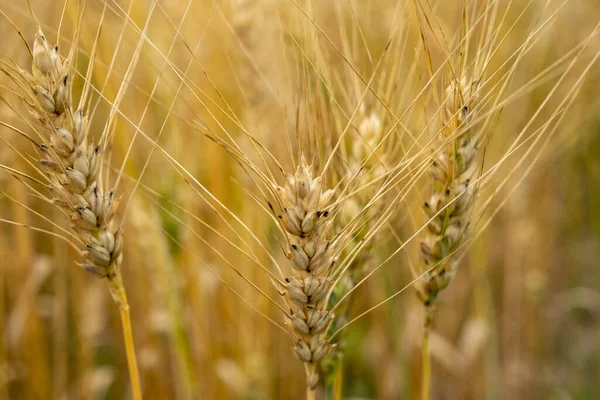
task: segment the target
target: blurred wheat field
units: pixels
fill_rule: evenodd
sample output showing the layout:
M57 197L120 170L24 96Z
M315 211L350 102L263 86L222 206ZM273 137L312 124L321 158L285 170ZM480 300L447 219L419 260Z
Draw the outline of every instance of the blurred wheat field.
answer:
M468 232L451 255L460 265L453 280L438 298L429 337L431 399L600 399L600 143L597 99L600 9L594 0L466 1L390 0L90 0L17 2L0 0L1 63L0 96L0 399L130 399L133 395L119 312L106 283L77 265L87 257L71 245L70 222L45 192L35 147L20 131L33 137L37 126L14 75L17 67L30 72L38 24L62 58L73 60L73 104L85 97L90 117L88 141L103 144L101 184L121 196L115 223L125 234L121 272L128 298L142 392L145 399L303 399L307 396L305 368L290 349L296 341L284 279L297 261L291 230L273 198L290 187L290 181L304 157L333 189L331 243L342 243L332 258L336 268L348 267L323 307L335 307L335 318L325 335L336 345L316 367L319 379L313 394L319 399L420 399L424 374L422 355L423 304L414 292L422 293L422 239L433 222L422 206L431 197L431 164L464 132L482 132L474 181ZM473 103L452 115L447 108L463 78L470 79Z

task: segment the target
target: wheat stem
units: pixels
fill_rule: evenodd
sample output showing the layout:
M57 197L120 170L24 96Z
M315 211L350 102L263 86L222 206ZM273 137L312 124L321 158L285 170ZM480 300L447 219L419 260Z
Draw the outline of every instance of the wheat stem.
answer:
M131 325L130 309L125 289L123 285L122 278L120 272L117 272L112 279L109 280L114 299L119 307L123 333L123 337L126 353L128 367L132 389L133 400L142 400L142 394L139 373L136 356Z
M306 399L309 400L316 400L316 392L315 387L311 382L313 376L315 375L316 371L315 364L311 363L305 363L306 379L307 383L306 394Z
M421 400L430 400L431 384L431 367L430 344L430 332L433 319L433 308L430 306L424 306L424 313L423 328L421 348L422 364Z
M339 362L336 366L334 374L333 392L332 396L333 400L343 400L343 386L344 366L343 362Z

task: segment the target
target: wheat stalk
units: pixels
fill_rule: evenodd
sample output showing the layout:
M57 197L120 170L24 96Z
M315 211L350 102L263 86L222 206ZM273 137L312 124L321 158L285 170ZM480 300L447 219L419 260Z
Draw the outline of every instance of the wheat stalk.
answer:
M142 395L132 333L129 306L120 270L123 258L123 230L112 225L120 201L113 190L105 191L102 186L100 173L102 146L88 143L88 117L82 107L74 111L72 97L73 74L72 55L65 59L60 56L57 46L51 46L39 27L32 49L32 73L16 67L14 76L7 72L10 76L22 78L18 82L28 97L23 99L29 107L37 125L36 132L44 143L49 137L49 144L43 143L39 146L42 156L38 161L47 180L46 186L51 195L51 200L70 220L76 236L84 245L82 252L84 262L78 265L95 275L108 280L113 298L120 310L125 345L134 399L141 399Z

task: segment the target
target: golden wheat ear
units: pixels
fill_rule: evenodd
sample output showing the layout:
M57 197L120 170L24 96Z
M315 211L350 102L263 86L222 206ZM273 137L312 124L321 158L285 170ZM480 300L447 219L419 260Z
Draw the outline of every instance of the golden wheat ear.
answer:
M290 276L286 277L287 287L284 297L291 305L291 315L288 322L294 341L293 351L297 358L305 364L307 376L307 389L310 398L313 393L318 381L316 366L333 348L325 338L328 327L333 320L333 314L327 310L327 294L331 286L330 271L334 263L334 249L331 241L332 233L332 222L328 219L330 206L334 192L322 187L321 177L313 177L312 169L307 163L303 156L294 175L288 177L285 186L277 188L278 203L282 205L283 214L279 216L290 243L288 256L292 267Z
M36 27L35 39L30 51L32 64L30 72L18 67L4 63L2 69L20 89L18 95L24 102L30 115L19 115L34 133L35 137L25 134L37 147L37 154L31 154L38 162L37 171L43 175L43 185L48 191L47 199L69 218L76 242L83 244L81 251L84 260L78 263L82 268L96 276L107 280L114 299L120 309L126 350L134 399L142 399L139 375L133 342L128 302L120 270L123 262L123 230L114 223L120 198L114 190L104 188L101 170L103 147L93 143L88 134L90 127L89 118L85 109L73 105L73 82L77 73L74 67L74 56L77 50L77 40L73 41L67 58L60 55L58 45L52 45L44 31L32 14L32 18ZM81 24L80 19L76 28L75 38ZM90 62L90 69L93 64L93 58ZM79 104L85 104L84 98Z

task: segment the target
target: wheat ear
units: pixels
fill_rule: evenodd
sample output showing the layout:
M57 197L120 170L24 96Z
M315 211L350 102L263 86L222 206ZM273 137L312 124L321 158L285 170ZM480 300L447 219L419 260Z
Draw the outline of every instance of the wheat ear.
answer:
M306 372L307 399L314 399L318 376L316 366L331 350L333 346L328 343L325 337L329 326L333 320L333 313L328 311L326 298L332 283L329 277L334 260L334 251L331 239L332 222L329 208L335 191L322 189L322 177L313 177L313 170L302 157L294 176L288 175L285 187L277 186L275 192L283 212L279 217L290 244L288 256L291 263L291 275L286 278L287 286L284 296L290 306L291 315L287 322L294 341L293 351L297 358L304 363Z
M123 230L114 228L113 221L119 201L113 190L103 191L100 178L101 156L102 147L87 143L88 118L83 109L73 110L72 95L73 80L71 58L64 59L59 55L57 46L50 46L40 27L34 43L32 54L32 74L18 68L18 72L26 83L32 102L26 101L37 120L43 138L49 137L51 143L40 145L43 157L38 160L47 179L52 202L70 218L73 230L85 245L83 251L84 263L78 264L96 276L107 279L114 300L119 306L134 400L142 399L141 389L131 327L129 306L120 270L123 257Z
M442 150L430 167L430 172L432 192L428 201L424 202L424 210L429 219L428 228L424 232L420 244L423 277L416 286L418 295L424 306L424 317L422 351L423 372L422 389L422 399L430 399L430 369L429 332L431 328L436 299L440 292L449 285L456 273L459 264L453 257L465 235L476 190L469 186L478 170L476 160L480 143L478 137L472 135L470 130L464 128L472 118L476 97L477 83L464 77L459 81L454 79L446 90L445 114L441 131Z

